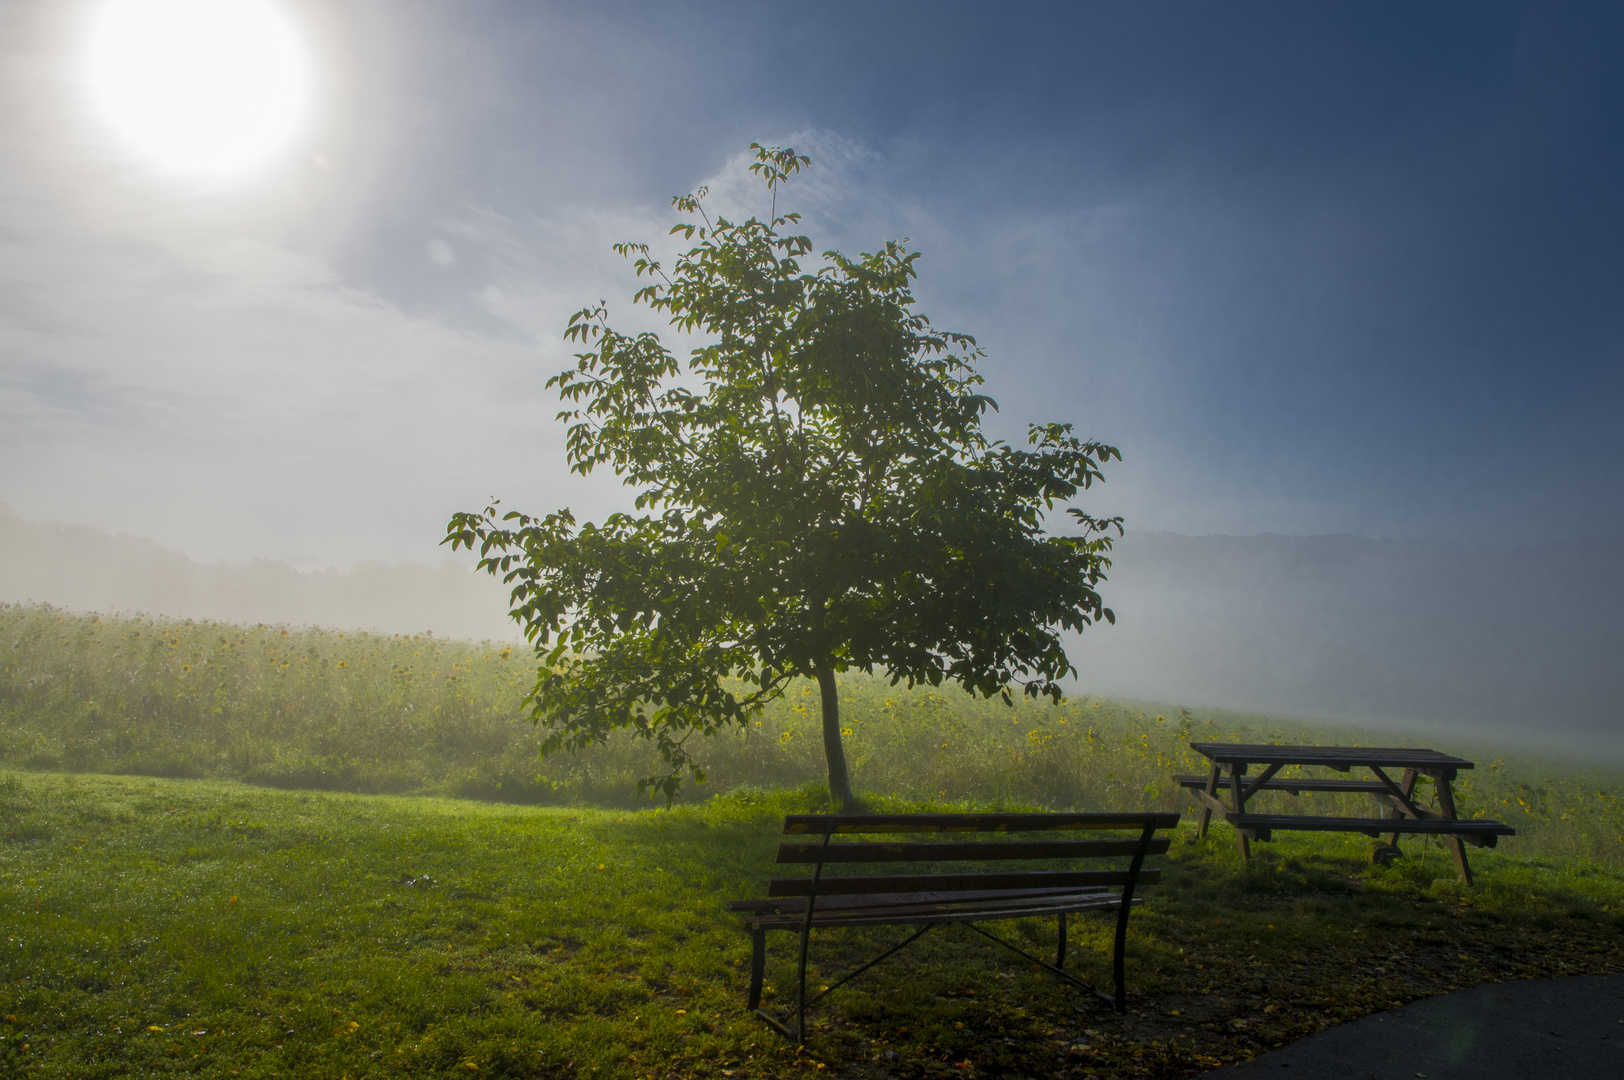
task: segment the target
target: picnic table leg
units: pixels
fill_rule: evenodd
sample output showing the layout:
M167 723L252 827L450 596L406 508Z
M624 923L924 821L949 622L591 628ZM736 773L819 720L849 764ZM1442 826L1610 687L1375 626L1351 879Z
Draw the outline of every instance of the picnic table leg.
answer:
M1457 814L1451 787L1452 776L1442 771L1433 774L1440 810L1446 820L1457 820ZM1473 881L1463 842L1456 836L1444 836L1444 841L1450 850L1459 876L1465 885L1470 886Z
M1206 839L1209 824L1212 814L1210 804L1203 802L1199 819L1197 840ZM1208 779L1205 791L1208 796L1216 798L1220 769L1216 762L1210 766Z
M1414 787L1418 775L1416 769L1406 769L1399 786L1405 797L1410 798L1413 794ZM1397 850L1400 834L1395 832L1387 835L1386 843ZM1398 819L1403 817L1402 811L1392 807L1391 814L1393 818Z
M747 1009L754 1010L759 1008L764 975L765 943L766 930L758 928L752 931L753 950L752 954Z
M1058 938L1057 955L1054 967L1063 969L1067 950L1067 937L1068 921L1066 912L1061 912L1058 916Z
M1242 778L1246 769L1245 764L1231 764L1230 769L1230 779L1232 808L1235 814L1244 813L1244 801L1242 785ZM1236 835L1239 854L1243 862L1249 861L1249 837L1246 830L1236 826Z

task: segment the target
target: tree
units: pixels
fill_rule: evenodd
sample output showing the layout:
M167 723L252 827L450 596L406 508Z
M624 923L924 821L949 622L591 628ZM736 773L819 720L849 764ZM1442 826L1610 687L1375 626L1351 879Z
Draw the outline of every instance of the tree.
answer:
M830 250L815 271L802 269L813 244L794 232L799 214L776 215L777 190L810 162L793 150L754 145L754 171L771 193L773 213L738 223L706 214L706 189L672 200L685 219L670 230L692 244L667 271L642 243L614 245L648 281L633 297L703 343L682 364L655 334L614 331L604 302L575 313L565 335L586 351L547 384L561 395L571 470L584 475L604 465L636 490L635 511L579 526L567 508L540 518L491 506L451 517L445 543L480 551L480 567L512 585L512 611L542 661L526 704L545 732L541 753L583 749L626 727L657 744L669 771L638 784L673 799L686 771L704 780L687 746L690 737L745 724L798 676L817 680L831 797L842 806L854 802L842 745L835 673L856 668L914 686L954 680L973 693L1062 697L1058 680L1074 673L1059 634L1114 617L1097 592L1120 521L1068 509L1079 535L1045 535L1044 515L1098 481L1116 448L1077 438L1069 424L1033 425L1027 450L989 439L981 424L991 401L974 366L984 354L969 335L936 330L912 305L918 254L893 241L854 260Z

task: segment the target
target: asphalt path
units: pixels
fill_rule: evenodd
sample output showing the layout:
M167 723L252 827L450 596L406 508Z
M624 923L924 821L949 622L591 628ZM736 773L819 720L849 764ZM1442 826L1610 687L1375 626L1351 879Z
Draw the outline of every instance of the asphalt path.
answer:
M1202 1074L1212 1080L1258 1080L1262 1075L1294 1080L1547 1080L1624 1079L1624 974L1495 984L1421 1000L1400 1008L1326 1030L1246 1062Z

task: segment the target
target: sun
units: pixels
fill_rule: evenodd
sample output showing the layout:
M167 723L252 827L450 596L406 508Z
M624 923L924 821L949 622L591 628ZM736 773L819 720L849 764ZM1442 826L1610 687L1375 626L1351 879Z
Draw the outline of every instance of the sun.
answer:
M261 164L289 143L304 121L310 94L307 54L288 19L268 0L107 0L92 23L86 70L94 103L126 143L165 170L199 176L227 176Z

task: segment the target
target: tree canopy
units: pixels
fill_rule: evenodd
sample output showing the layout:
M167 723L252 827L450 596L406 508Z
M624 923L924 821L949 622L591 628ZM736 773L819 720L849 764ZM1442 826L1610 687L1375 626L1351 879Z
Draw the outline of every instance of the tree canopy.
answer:
M583 749L626 727L657 744L670 771L639 783L672 799L686 773L698 774L688 739L744 724L799 676L818 681L831 794L840 805L853 801L842 745L835 674L856 668L912 685L956 681L972 693L1061 697L1060 680L1073 673L1060 633L1114 618L1097 591L1120 518L1101 519L1069 507L1073 536L1045 533L1045 515L1091 486L1118 449L1077 437L1067 423L1032 424L1025 449L989 438L981 421L994 407L974 366L985 355L969 335L938 330L913 306L918 254L893 241L855 258L826 250L816 266L796 213L776 214L777 191L810 161L792 150L754 145L754 171L769 191L773 212L737 223L706 212L706 189L672 200L683 219L670 231L690 245L665 268L645 244L615 244L647 282L633 297L699 343L680 361L656 333L619 333L602 301L573 315L565 335L585 351L547 384L561 395L570 469L583 475L605 466L636 491L635 510L583 525L566 508L539 518L491 506L451 517L445 543L479 550L481 568L511 584L512 612L541 659L528 705L545 732L541 753Z

